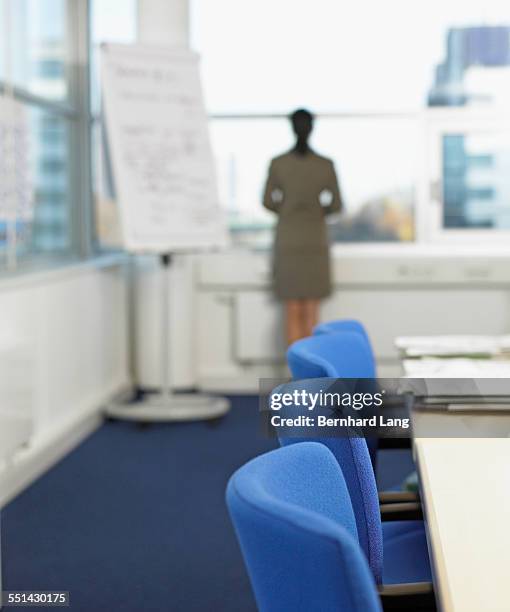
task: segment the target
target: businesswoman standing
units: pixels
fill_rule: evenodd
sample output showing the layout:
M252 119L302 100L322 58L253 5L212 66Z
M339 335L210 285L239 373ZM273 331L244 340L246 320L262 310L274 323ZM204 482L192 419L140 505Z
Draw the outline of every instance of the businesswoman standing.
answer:
M271 160L263 201L264 206L278 215L273 251L274 292L277 298L285 302L286 332L288 345L300 338L310 335L318 320L320 300L331 294L331 280L329 242L325 216L342 210L342 202L333 162L312 151L308 143L313 127L313 115L306 110L300 108L289 117L297 139L294 149Z

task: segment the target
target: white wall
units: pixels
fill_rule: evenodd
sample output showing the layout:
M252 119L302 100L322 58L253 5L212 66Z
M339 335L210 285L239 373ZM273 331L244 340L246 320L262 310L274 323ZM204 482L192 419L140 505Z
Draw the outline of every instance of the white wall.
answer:
M366 326L373 342L381 377L400 375L400 363L393 339L399 335L460 333L497 334L510 332L510 253L471 248L461 249L397 245L393 246L338 247L333 258L334 292L322 305L321 316L323 320L351 317L360 319ZM197 256L191 266L192 288L181 278L174 288L177 302L185 298L194 308L186 309L181 303L178 317L174 318L174 341L171 351L176 362L185 354L185 363L194 365L184 378L183 363L175 381L178 386L180 378L204 390L257 392L259 378L285 376L282 306L273 299L270 287L269 253L232 250L222 254ZM143 386L152 386L158 375L157 363L148 356L155 351L154 336L139 344L138 365L138 382ZM158 298L155 287L146 284L143 299L139 301L139 322L149 319Z
M12 452L9 460L0 462L0 506L56 461L99 424L101 407L112 395L129 385L127 330L127 287L124 266L117 263L99 267L91 263L0 281L0 369L10 371L10 376L16 376L17 384L0 387L0 426L5 434L7 427L15 428L22 421L21 440L27 440L26 444Z
M170 45L187 45L189 41L189 0L138 0L138 41L146 44L167 46Z

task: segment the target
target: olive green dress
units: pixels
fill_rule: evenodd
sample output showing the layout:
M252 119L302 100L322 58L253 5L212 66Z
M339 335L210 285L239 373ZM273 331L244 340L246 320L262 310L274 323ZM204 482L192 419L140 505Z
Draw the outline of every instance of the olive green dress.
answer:
M274 288L276 296L283 300L318 299L328 296L331 290L329 242L325 215L340 211L342 207L341 197L333 162L311 151L303 155L291 151L272 160L265 189L263 205L268 209L276 213L278 217L273 253ZM327 204L321 203L323 199L327 199Z

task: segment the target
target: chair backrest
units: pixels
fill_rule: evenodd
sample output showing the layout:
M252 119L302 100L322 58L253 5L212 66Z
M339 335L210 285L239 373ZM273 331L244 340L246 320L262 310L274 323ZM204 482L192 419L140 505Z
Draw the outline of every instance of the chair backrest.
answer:
M373 612L381 610L373 578L357 541L356 526L349 496L343 476L332 453L321 444L305 443L279 449L258 457L239 469L230 479L227 490L227 503L253 587L259 610L272 612L341 610L347 612Z
M349 332L355 332L360 334L366 341L369 349L370 355L374 365L374 371L375 369L375 357L370 339L364 326L360 321L353 319L340 319L321 323L314 328L313 333L315 335Z
M376 379L375 363L368 340L357 331L346 331L341 333L322 334L301 339L293 343L287 351L288 364L294 379L308 379L324 377L350 378L354 379L361 378ZM377 450L377 438L367 438L368 447L373 467L375 470Z
M287 351L287 359L293 378L298 379L326 377L355 378L375 378L375 366L368 342L357 332L347 331L340 334L322 334L301 339L293 343Z
M343 474L349 494L356 522L359 543L365 554L376 583L382 583L383 555L383 543L377 485L369 451L366 440L358 435L331 437L314 436L317 430L293 427L288 429L282 427L278 429L279 441L282 447L298 446L302 443L317 442L327 447L335 458ZM305 392L313 394L323 391L331 391L335 381L331 379L324 378L290 382L278 387L272 393L291 394ZM280 413L282 417L297 416L301 414L310 414L304 406L290 404L281 408Z

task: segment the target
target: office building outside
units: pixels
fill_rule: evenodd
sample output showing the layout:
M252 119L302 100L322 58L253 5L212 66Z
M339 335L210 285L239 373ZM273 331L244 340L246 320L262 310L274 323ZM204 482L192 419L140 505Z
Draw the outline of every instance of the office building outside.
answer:
M476 228L501 229L510 228L510 186L508 179L510 168L510 150L503 134L488 131L469 134L444 134L442 143L443 177L443 224L446 229ZM429 93L428 102L430 107L488 105L501 106L508 102L510 79L510 26L478 26L463 28L453 28L448 32L446 58L436 69L434 84Z

